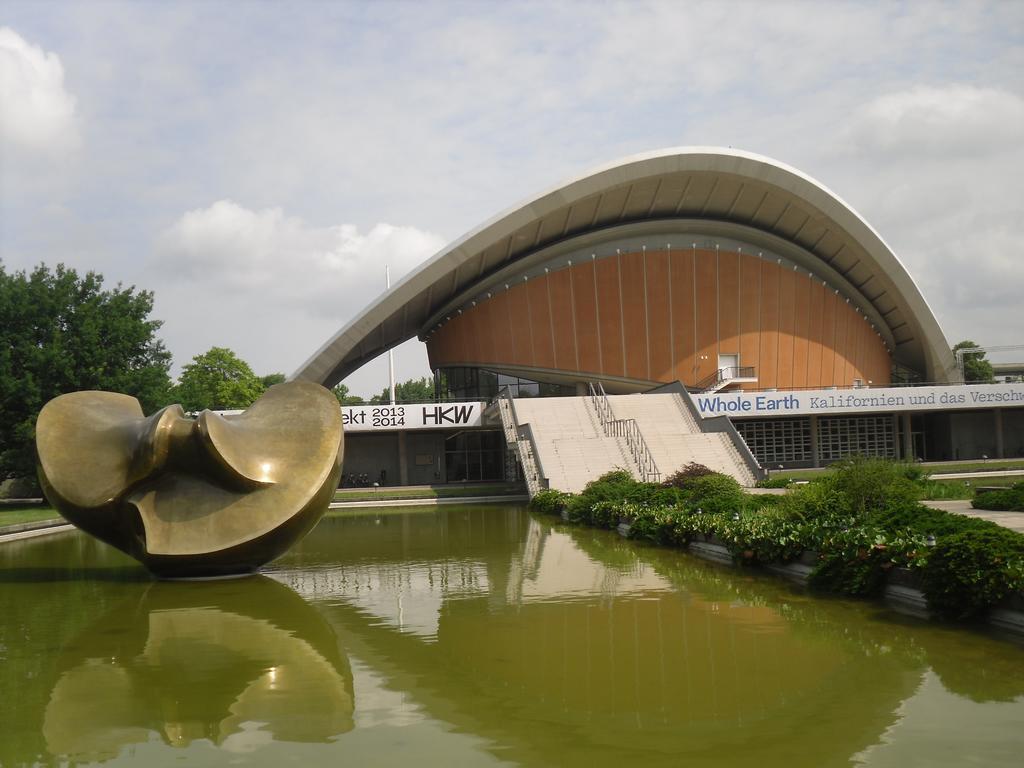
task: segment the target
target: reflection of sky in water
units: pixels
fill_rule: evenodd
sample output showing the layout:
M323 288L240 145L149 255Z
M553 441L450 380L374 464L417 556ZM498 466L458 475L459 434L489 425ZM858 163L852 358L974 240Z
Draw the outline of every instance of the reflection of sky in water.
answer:
M787 768L824 765L903 766L1019 765L1024 753L1022 651L967 631L887 619L877 604L818 599L748 571L714 567L671 552L624 541L613 533L550 524L509 508L332 520L267 572L271 578L194 586L205 596L227 590L216 610L200 601L146 603L142 625L116 606L148 585L111 586L87 581L0 581L0 596L15 614L25 606L48 606L47 615L61 618L61 599L74 590L96 611L71 629L57 619L44 634L22 634L35 626L26 612L18 624L0 615L0 655L5 666L44 659L17 683L41 702L34 715L17 701L0 702L3 727L31 731L49 717L53 733L71 738L74 728L61 723L93 721L125 731L94 749L111 756L110 765L423 765L616 765ZM290 678L294 689L320 685L340 673L342 698L348 700L347 728L325 727L317 743L304 743L288 716L300 714L305 728L316 722L317 712L302 713L302 697L279 709L274 686ZM182 716L189 670L208 681L192 711L212 711L205 734L195 729L201 719ZM102 562L94 548L60 550L51 539L52 562ZM103 654L120 632L132 635L117 654ZM153 707L154 680L172 694ZM232 673L238 658L252 659L253 667ZM0 737L0 764L18 764L6 754ZM79 717L79 700L94 714Z
M922 755L927 754L927 768L962 768L966 763L964 753L985 754L985 763L970 761L979 765L1024 765L1021 711L1022 698L1012 702L991 702L981 707L967 698L948 691L934 672L928 669L924 674L920 685L913 695L902 702L896 711L897 719L881 736L878 743L853 756L853 764L875 768L902 768L923 764ZM1019 671L1024 678L1024 658Z

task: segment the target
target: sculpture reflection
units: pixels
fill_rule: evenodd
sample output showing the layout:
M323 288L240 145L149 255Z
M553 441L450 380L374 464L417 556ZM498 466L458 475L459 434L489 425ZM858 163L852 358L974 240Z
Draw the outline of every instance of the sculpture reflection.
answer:
M204 584L151 584L138 600L130 600L103 616L64 648L58 662L61 672L44 714L43 734L50 753L75 760L103 760L117 756L126 747L151 741L155 732L167 745L184 747L201 738L239 752L269 741L323 742L352 729L354 704L351 668L327 622L297 594L271 579L261 576L251 579Z
M41 411L36 426L40 481L47 498L71 523L142 562L151 572L164 577L218 576L250 572L284 552L319 521L334 494L340 474L343 451L342 421L336 398L323 387L305 381L274 385L244 413L224 416L204 410L197 419L188 418L177 404L145 417L136 398L109 392L74 392L52 399Z

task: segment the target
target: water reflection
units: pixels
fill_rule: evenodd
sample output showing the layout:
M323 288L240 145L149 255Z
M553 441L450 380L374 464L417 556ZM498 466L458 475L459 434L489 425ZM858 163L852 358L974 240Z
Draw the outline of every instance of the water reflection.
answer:
M414 680L411 693L429 714L501 746L495 755L525 764L604 764L642 761L646 764L727 765L755 762L762 766L845 764L883 739L901 719L904 702L933 692L921 683L930 670L951 689L980 701L1009 700L1023 714L1020 651L964 631L899 620L873 604L815 599L780 582L707 564L667 550L642 547L606 532L554 525L523 513L461 510L398 517L350 516L324 520L316 536L273 574L319 605L351 650L401 687ZM401 619L403 604L428 605L430 621L411 627ZM989 744L971 746L990 757L1006 746ZM342 552L332 563L324 554L328 549ZM973 662L968 675L956 660Z
M513 506L344 514L326 518L305 541L268 571L269 578L214 583L149 585L132 575L145 573L110 548L97 549L79 534L49 537L24 548L0 551L0 674L0 705L0 766L113 759L116 764L235 764L518 765L773 766L1018 765L1024 738L1024 652L977 632L894 617L877 604L816 598L784 583L624 540L612 533L558 525Z
M323 742L353 729L353 674L332 630L304 600L288 588L264 576L230 581L198 583L154 583L108 612L64 646L58 659L59 676L46 706L41 730L49 753L77 760L104 760L115 756L131 745L149 742L155 734L168 746L183 747L203 738L230 751L249 751L270 741Z

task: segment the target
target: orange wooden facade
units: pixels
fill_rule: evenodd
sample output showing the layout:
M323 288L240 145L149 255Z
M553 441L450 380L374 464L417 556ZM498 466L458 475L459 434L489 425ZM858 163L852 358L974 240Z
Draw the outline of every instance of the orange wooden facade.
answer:
M720 355L739 355L739 366L753 366L758 381L749 388L811 388L851 385L856 378L877 385L890 383L890 356L878 334L842 295L805 273L757 256L711 248L627 253L578 264L521 281L453 317L426 341L431 368L462 365L490 368L519 367L548 370L583 380L613 378L665 383L678 380L692 386L716 372Z

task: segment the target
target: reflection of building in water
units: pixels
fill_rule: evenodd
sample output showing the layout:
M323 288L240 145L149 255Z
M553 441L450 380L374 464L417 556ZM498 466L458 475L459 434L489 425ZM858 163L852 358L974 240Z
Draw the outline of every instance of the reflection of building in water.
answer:
M920 675L915 665L847 636L840 619L818 616L807 622L784 603L801 603L777 586L752 584L745 577L689 561L674 553L643 553L631 543L600 532L557 528L519 513L462 510L395 519L325 518L312 549L295 554L304 564L317 559L322 533L343 548L336 558L347 565L289 570L286 561L274 575L318 602L350 652L400 689L409 690L424 713L502 745L501 757L525 764L541 764L570 740L576 764L608 762L605 747L635 743L635 732L642 729L645 747L631 756L636 762L678 764L684 751L694 764L713 765L719 746L760 765L823 764L865 749L892 721L894 708L916 688ZM410 630L397 612L399 594L405 604L427 597L436 625ZM672 573L678 566L687 569L684 582Z
M379 563L354 567L342 565L319 572L289 571L273 574L308 599L314 600L343 595L347 603L389 626L428 640L436 639L439 616L445 600L473 594L487 594L490 587L485 566L478 562L458 560L432 563L411 562Z
M529 519L522 551L498 574L496 563L476 558L447 558L438 550L436 559L423 559L423 551L414 559L376 559L362 563L350 563L344 558L338 559L342 564L315 570L285 570L274 575L307 599L314 600L343 595L347 603L387 625L429 640L435 640L444 602L484 596L514 604L558 596L622 595L671 589L671 585L642 562L634 559L627 569L610 569L595 561L578 548L568 534L556 532L533 519ZM423 519L434 521L433 515Z
M61 672L44 715L43 732L50 753L80 761L114 758L127 746L144 743L155 733L171 746L186 746L196 739L207 739L228 749L242 750L267 741L322 742L351 729L354 705L351 670L332 630L308 604L289 589L263 576L236 581L198 584L162 583L150 585L138 600L130 600L106 614L64 648L60 658Z

